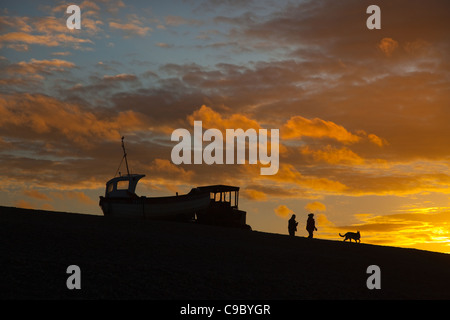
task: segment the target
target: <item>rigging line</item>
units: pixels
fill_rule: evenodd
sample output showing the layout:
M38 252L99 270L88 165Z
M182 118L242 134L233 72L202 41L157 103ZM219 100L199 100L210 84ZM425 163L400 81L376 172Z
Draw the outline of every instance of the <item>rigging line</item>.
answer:
M124 156L123 156L120 162L119 167L118 167L116 172L114 176L115 178L117 176L117 172L118 173L123 162Z
M130 175L128 164L127 158L127 154L125 149L124 140L124 135L122 138L122 147L124 154L125 161L127 170L127 174Z

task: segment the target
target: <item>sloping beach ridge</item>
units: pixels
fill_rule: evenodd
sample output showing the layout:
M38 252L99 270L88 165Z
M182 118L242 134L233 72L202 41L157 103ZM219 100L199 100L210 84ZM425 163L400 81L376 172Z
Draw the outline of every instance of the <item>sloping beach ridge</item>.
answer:
M2 258L2 289L0 294L2 299L179 299L183 300L226 299L274 300L289 299L450 299L450 255L420 250L306 238L229 228L199 225L192 223L120 219L111 219L101 216L0 207L0 254ZM66 272L69 265L78 265L81 271L81 290L69 290L65 284L69 276ZM366 269L371 265L377 265L380 269L381 289L368 289L366 282L370 276Z

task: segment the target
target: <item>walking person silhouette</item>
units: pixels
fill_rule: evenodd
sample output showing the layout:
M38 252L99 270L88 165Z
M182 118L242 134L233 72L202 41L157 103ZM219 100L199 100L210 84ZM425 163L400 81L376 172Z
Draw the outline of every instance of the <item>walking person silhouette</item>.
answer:
M294 213L289 220L288 225L288 229L290 237L291 236L295 236L295 231L296 233L297 229L298 222L295 221L296 216Z
M306 225L306 229L308 232L309 233L308 238L312 239L313 237L313 232L318 230L317 229L315 226L315 221L313 217L314 215L315 214L311 213L307 215L309 216L308 217Z

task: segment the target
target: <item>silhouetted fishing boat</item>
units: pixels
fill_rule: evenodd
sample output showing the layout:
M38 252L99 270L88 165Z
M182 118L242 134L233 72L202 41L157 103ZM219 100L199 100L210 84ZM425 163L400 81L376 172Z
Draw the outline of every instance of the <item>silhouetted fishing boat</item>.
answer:
M210 204L210 197L209 193L201 192L198 188L193 188L188 194L162 197L154 197L138 196L135 192L138 181L146 176L142 174L130 174L128 167L127 156L122 136L122 146L124 154L122 160L125 159L127 170L127 174L112 178L106 184L105 196L100 196L99 204L105 216L141 218L156 219L183 220L190 220L194 219L196 213L207 208Z
M119 169L124 159L126 164L127 174L112 178L106 184L105 196L100 196L99 204L105 216L120 217L141 218L165 220L194 221L204 224L243 228L251 230L250 226L246 224L246 212L238 209L239 189L241 188L235 186L219 185L204 186L193 188L188 194L162 197L154 197L138 196L135 192L138 181L146 176L142 174L130 174L128 166L127 155L122 136L122 147L124 155L119 166Z

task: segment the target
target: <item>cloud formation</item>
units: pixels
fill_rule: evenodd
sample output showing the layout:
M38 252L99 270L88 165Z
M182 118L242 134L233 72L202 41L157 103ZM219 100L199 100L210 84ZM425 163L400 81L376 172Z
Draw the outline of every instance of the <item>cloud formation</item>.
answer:
M389 58L398 47L398 42L394 40L391 38L383 38L378 45L378 48Z
M286 206L285 205L281 205L276 208L275 209L275 213L279 216L286 219L287 218L294 212Z
M306 205L305 208L306 209L311 212L318 211L326 211L326 206L322 203L318 201L313 201L315 202L311 202Z
M2 134L9 137L34 136L38 135L49 141L64 138L69 143L88 148L94 146L95 141L108 140L118 140L121 136L119 131L131 126L134 130L145 127L142 117L132 111L121 112L111 117L101 118L95 113L75 104L65 103L52 97L36 94L16 94L12 95L0 95L0 122Z
M340 142L347 143L354 143L359 141L360 137L350 133L343 127L335 124L335 123L316 118L311 120L305 118L301 116L293 116L282 128L283 138L288 139L300 138L304 136L315 138L325 138L323 137L334 139Z
M152 30L150 27L144 25L144 24L145 23L135 16L131 17L130 17L128 22L124 23L115 22L113 21L109 22L109 26L110 28L123 31L126 37L128 37L134 35L142 36L146 36L148 32Z

